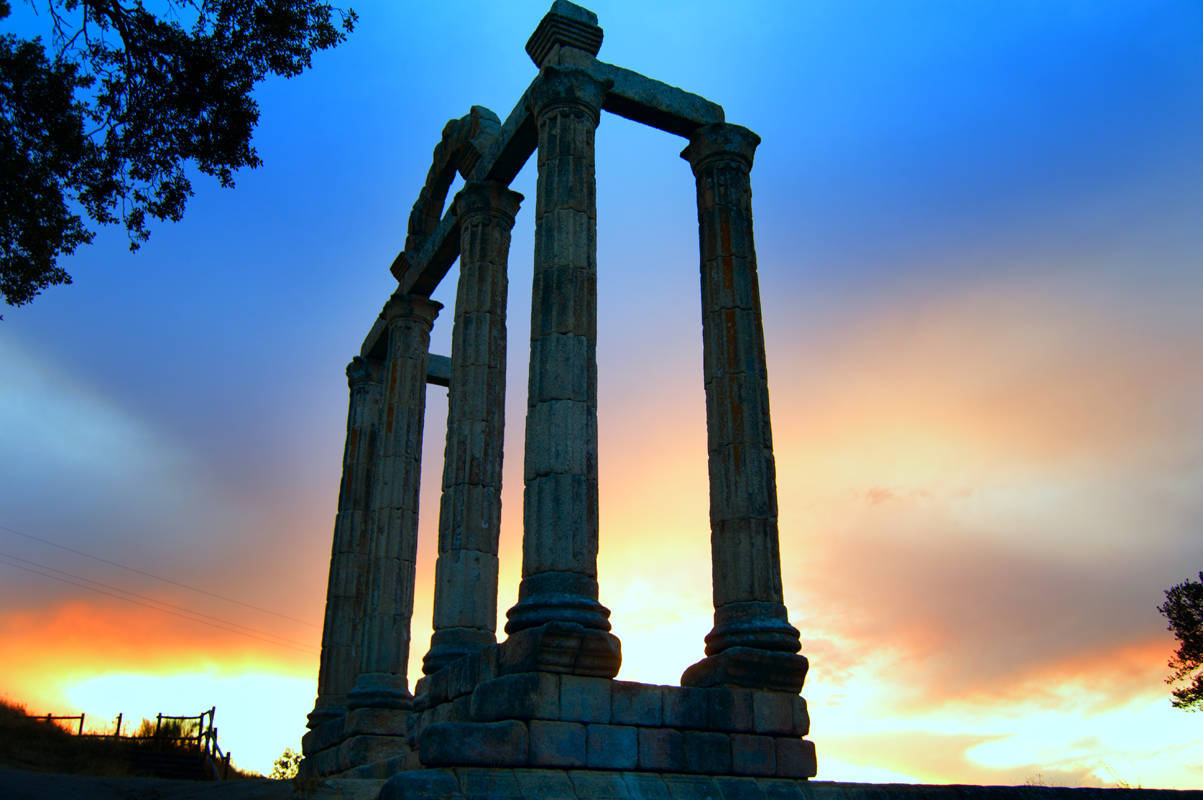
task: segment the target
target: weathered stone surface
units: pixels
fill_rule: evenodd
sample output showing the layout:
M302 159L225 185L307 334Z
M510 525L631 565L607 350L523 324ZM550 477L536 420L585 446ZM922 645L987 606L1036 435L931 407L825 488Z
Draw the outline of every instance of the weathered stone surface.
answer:
M524 723L512 720L487 723L461 722L447 722L430 725L422 733L418 743L419 755L423 766L475 765L488 766L521 766L527 763L529 744L527 728Z
M606 769L625 770L634 769L638 762L638 742L636 727L598 724L590 724L586 726L587 750L587 767L594 769Z
M346 796L366 796L366 800L375 800L385 780L398 773L408 770L422 768L417 753L412 750L402 755L387 758L350 769L340 773L339 777L343 779L355 779L356 786L347 786L346 789L357 789L358 793L354 794L348 791ZM361 786L370 782L375 783L375 792L370 792Z
M662 722L662 687L653 685L621 681L613 681L611 685L611 722L615 724L634 725L658 727Z
M511 769L467 769L457 770L456 775L459 782L460 789L465 798L485 800L522 800L523 791Z
M530 739L530 765L535 766L558 767L584 767L587 762L587 742L585 726L579 723L538 720L533 720L529 723Z
M611 681L604 678L564 675L560 680L560 709L559 718L563 720L596 723L609 723L611 719Z
M731 770L731 738L728 734L705 732L685 731L683 737L685 764L685 771L692 773L713 774L728 774Z
M813 778L817 773L816 753L814 743L803 739L788 737L781 737L776 739L776 777L793 778Z
M459 782L452 770L442 769L423 769L408 771L395 775L384 784L379 796L380 800L446 800L463 797L459 787Z
M764 792L757 780L751 777L740 777L716 776L713 780L721 795L724 800L765 800Z
M680 731L669 728L639 728L638 733L638 767L642 770L665 772L680 772L685 770L685 761L683 735Z
M772 776L776 773L776 744L773 737L747 734L733 734L731 738L731 755L732 771L737 775Z
M338 744L344 738L345 724L345 716L334 719L328 720L316 727L310 729L302 737L302 752L307 756L311 754Z
M754 707L754 691L746 689L725 687L706 689L708 700L707 708L708 720L707 728L711 730L731 732L750 732L756 730Z
M470 716L477 721L545 719L550 720L560 719L560 676L554 673L542 672L529 672L507 675L482 683L472 692Z
M711 778L692 775L673 775L665 777L665 782L673 800L716 800L720 796L716 786Z
M583 51L590 56L595 56L599 51L603 37L603 30L598 26L596 14L567 0L555 0L550 10L542 19L526 44L525 50L537 66L542 67L552 55L562 48L570 48Z
M407 722L411 712L404 709L398 709L365 707L351 710L347 713L345 731L346 735L367 734L373 734L397 736L404 736L406 732Z
M755 730L760 734L802 735L795 728L794 701L798 696L780 692L759 691L754 694Z
M667 687L662 687L663 709L663 724L667 727L679 729L703 730L707 727L709 695L705 690L694 688Z
M596 798L600 800L630 800L630 796L625 783L620 775L611 772L569 771L569 775L578 798Z
M342 763L340 753L340 743L322 749L306 753L300 766L298 774L304 777L312 777L329 775L342 771Z
M588 628L574 623L554 622L512 633L504 643L500 644L497 653L497 674L542 671L611 678L616 674L621 663L621 651L618 639L607 632Z
M683 673L681 681L683 686L700 687L743 687L756 688L785 693L796 694L801 691L808 667L805 657L795 654L744 647L734 647L708 657L690 667Z
M411 753L411 746L403 736L361 734L348 737L339 747L339 756L340 772L375 762L398 757L405 758Z
M512 772L525 798L574 798L575 796L571 781L566 771L551 769L516 769Z
M671 796L664 780L660 775L652 773L624 772L622 776L632 800L671 800Z

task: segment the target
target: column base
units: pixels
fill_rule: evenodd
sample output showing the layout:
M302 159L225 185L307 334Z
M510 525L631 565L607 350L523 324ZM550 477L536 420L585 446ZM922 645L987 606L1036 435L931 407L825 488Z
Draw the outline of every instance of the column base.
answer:
M307 716L307 729L316 730L332 720L344 718L347 710L344 702L334 703L318 703L315 707Z
M347 708L349 712L362 708L373 708L411 710L413 699L407 687L406 677L390 673L362 673L358 678L354 687L347 695Z
M794 693L801 693L809 663L805 657L797 654L743 647L732 647L718 654L710 655L686 669L681 678L681 685L687 687L709 688L714 687L741 687Z
M796 654L801 648L800 633L788 621L788 613L783 603L760 601L730 602L715 609L715 625L705 638L705 653L710 657L734 647L740 647Z
M494 632L468 628L449 628L433 631L430 650L423 658L422 670L424 675L433 674L453 662L465 657L474 655L497 642Z
M515 632L499 645L498 660L498 674L530 672L548 672L607 678L614 678L621 664L621 646L617 637L607 632L568 622L550 622L539 626Z
M507 611L506 633L511 634L548 623L568 623L601 631L609 631L611 627L608 618L611 612L597 601L598 587L596 579L582 574L569 572L548 572L528 576L522 579L519 589L519 602Z

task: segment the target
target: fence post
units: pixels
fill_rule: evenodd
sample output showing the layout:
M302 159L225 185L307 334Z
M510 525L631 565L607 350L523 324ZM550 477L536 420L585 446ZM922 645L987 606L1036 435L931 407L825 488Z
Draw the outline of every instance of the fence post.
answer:
M81 711L79 727L78 731L78 735L82 736L83 734L85 714Z
M161 726L163 714L159 713L157 717L155 732L156 737L159 734Z
M120 738L123 713L119 712L117 716L116 729L115 738Z
M223 780L228 780L231 753L225 752L223 760L224 764L223 769Z

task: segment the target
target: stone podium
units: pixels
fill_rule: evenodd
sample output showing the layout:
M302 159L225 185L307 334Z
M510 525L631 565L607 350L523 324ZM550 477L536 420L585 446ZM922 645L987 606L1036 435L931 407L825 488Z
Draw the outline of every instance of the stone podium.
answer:
M774 459L751 208L750 172L759 137L725 120L720 105L597 59L603 36L594 14L565 0L556 0L525 46L539 72L504 122L482 106L447 124L409 220L405 248L390 267L399 284L348 370L351 394L343 477L336 520L317 697L303 745L302 775L389 778L380 797L553 796L653 796L672 787L724 781L725 793L813 777L817 767L802 690L807 664L783 602ZM597 256L594 141L603 110L682 136L697 186L714 616L702 659L686 670L678 687L615 681L622 655L598 583ZM507 186L536 151L538 168L524 467L522 574L518 602L506 613L505 640L496 636L509 240L521 197ZM407 683L425 386L446 385L449 399L434 591L434 633L412 696ZM458 257L460 264L449 360L429 353L429 334L440 307L428 298ZM449 204L446 195L457 171L466 183Z

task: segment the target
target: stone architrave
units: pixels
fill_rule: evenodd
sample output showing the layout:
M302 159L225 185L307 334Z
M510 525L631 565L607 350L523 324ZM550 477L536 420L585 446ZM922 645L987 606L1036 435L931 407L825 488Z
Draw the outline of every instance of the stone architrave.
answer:
M430 331L441 304L419 296L396 294L385 305L383 313L387 329L387 357L382 416L382 452L375 485L376 499L370 554L367 571L368 599L361 630L357 680L347 697L347 708L405 708L411 703L407 674L415 575L420 471L425 405L425 393Z
M510 233L522 196L495 182L467 183L455 200L460 229L460 265L452 339L451 374L448 397L448 417L434 592L433 633L430 650L423 659L423 673L430 674L457 659L495 643L502 466L505 403L507 267Z
M695 173L698 203L705 390L707 413L714 627L706 637L706 659L688 669L682 679L683 685L734 685L800 691L807 661L796 654L800 648L799 632L789 623L782 591L775 477L763 332L752 225L750 173L759 136L742 126L723 123L699 127L682 153Z
M376 360L355 357L346 368L350 394L342 476L333 539L318 681L318 693L314 709L308 717L311 730L326 721L344 715L346 711L346 694L353 687L358 671L356 648L366 597L366 586L360 577L366 573L369 554L371 514L374 500L373 492L379 446L382 386L382 365Z
M529 91L530 108L537 125L538 173L527 420L526 424L523 561L518 603L507 612L506 632L511 634L551 622L572 623L597 631L609 631L609 611L598 602L597 563L598 542L597 403L596 333L597 321L595 132L607 85L580 69L545 65Z

